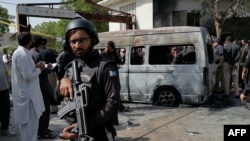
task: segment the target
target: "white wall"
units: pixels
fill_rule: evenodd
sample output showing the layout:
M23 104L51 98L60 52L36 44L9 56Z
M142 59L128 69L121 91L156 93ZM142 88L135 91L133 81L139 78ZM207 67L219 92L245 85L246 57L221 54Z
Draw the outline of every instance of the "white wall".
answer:
M153 28L153 0L113 0L109 1L114 3L108 6L113 9L119 10L120 7L125 6L132 3L136 2L136 13L137 29L149 29ZM174 11L187 10L187 12L189 12L194 9L197 10L201 9L201 7L200 2L193 0L175 0L178 1L176 6L174 9ZM114 23L110 22L109 25L109 31L115 31L120 30L120 23ZM170 17L170 21L172 18L172 14ZM102 1L105 2L105 1L106 0Z
M128 5L132 3L136 2L136 13L137 29L149 29L153 27L153 21L152 23L153 15L153 4L152 0L126 0L111 6L110 8L114 9L119 10L120 7ZM120 30L120 23L114 23L110 22L109 25L109 31L113 31Z
M138 24L137 27L139 29L149 29L153 28L153 1L151 0L140 0L136 2L137 6L137 11L136 9L137 17Z

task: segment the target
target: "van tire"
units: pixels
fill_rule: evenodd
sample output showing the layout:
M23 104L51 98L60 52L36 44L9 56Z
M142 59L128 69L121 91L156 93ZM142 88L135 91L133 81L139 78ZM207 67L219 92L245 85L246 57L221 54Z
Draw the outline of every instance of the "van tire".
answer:
M178 105L176 104L180 104L180 97L178 91L173 88L169 87L163 87L159 89L158 89L155 96L157 96L154 99L154 103L155 103L162 106L168 107L172 107Z

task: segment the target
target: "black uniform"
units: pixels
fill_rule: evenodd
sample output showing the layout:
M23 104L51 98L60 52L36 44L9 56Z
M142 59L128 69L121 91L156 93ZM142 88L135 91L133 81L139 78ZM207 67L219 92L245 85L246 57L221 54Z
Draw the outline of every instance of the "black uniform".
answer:
M58 56L57 61L59 66L58 71L58 75L57 73L58 79L59 80L61 80L62 79L64 75L66 70L65 70L67 65L73 60L74 60L75 56L70 47L70 46L65 43L63 45L63 52L61 52Z
M59 66L58 73L58 80L61 80L63 77L65 73L65 68L73 59L74 61L74 54L70 51L64 51L59 57L58 62Z
M117 112L119 107L120 99L120 84L118 72L117 68L115 64L99 54L96 50L94 52L85 57L81 59L78 59L79 65L80 79L81 77L82 82L89 83L91 84L89 96L89 104L87 107L86 115L87 117L87 122L89 125L89 132L91 137L94 137L95 141L108 141L105 129L110 130L115 136L116 134L115 129L112 124L118 124ZM64 77L71 78L73 77L72 68L69 68L66 72Z

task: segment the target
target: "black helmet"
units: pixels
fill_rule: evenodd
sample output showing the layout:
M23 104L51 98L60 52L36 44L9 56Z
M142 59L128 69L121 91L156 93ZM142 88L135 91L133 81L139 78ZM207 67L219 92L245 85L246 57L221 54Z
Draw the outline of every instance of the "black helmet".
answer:
M92 23L89 21L85 19L81 18L77 18L72 20L71 20L67 26L65 38L66 39L66 43L69 44L68 42L69 38L68 40L68 35L69 31L73 30L74 29L84 29L93 39L93 36L96 40L97 41L92 41L92 44L93 46L99 43L99 40L98 35Z

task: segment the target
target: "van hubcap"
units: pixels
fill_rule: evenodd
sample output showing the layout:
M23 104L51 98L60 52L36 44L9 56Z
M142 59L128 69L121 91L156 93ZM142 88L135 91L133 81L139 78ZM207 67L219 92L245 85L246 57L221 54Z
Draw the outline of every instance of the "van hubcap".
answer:
M175 102L176 98L175 99L175 95L172 91L164 90L165 91L161 91L159 95L159 103L163 106L173 106Z

